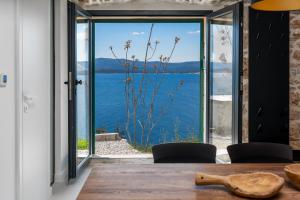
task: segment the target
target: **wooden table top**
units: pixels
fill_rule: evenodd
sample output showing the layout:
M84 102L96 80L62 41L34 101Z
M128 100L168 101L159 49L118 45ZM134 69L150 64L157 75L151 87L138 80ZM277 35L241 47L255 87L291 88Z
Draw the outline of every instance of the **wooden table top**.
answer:
M286 164L232 164L228 165L218 164L150 164L128 164L124 165L118 164L101 164L93 169L79 195L77 200L201 200L245 199L234 195L222 186L194 186L196 172L200 171L211 174L220 175L227 175L237 173L245 173L261 171L274 173L285 178L283 169ZM300 191L297 191L290 183L286 182L279 194L272 198L273 199L295 200L300 199Z

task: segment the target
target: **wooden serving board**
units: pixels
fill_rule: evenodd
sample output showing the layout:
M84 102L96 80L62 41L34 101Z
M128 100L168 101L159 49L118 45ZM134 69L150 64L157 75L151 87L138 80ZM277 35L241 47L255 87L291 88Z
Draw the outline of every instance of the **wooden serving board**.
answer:
M196 185L223 185L236 195L244 197L255 198L269 198L274 196L280 191L283 186L285 182L283 178L275 174L267 172L257 172L253 173L235 174L226 176L210 175L203 173L197 173L195 181Z

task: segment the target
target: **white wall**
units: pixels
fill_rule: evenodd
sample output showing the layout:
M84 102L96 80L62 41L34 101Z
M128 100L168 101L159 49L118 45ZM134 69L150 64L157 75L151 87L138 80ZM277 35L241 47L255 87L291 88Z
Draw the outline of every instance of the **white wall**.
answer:
M63 182L67 181L68 165L68 98L67 87L63 82L68 80L68 56L67 43L68 39L67 32L67 0L55 0L55 58L56 56L55 63L56 72L55 77L55 141L55 182Z
M9 200L13 200L15 197L15 128L15 83L14 85L15 77L15 25L16 27L15 18L15 7L16 5L14 0L0 0L0 23L1 27L0 36L0 72L8 74L8 83L6 88L0 88L0 142L1 140L0 149L1 156L0 173L0 191L1 199Z
M6 88L0 88L0 139L1 143L0 148L1 155L0 176L0 189L1 199L10 200L20 199L25 200L47 200L50 195L50 84L50 0L0 0L0 23L1 27L0 36L0 72L4 73L8 75L8 83ZM23 113L23 105L22 98L23 94L28 94L34 97L33 103L27 113Z

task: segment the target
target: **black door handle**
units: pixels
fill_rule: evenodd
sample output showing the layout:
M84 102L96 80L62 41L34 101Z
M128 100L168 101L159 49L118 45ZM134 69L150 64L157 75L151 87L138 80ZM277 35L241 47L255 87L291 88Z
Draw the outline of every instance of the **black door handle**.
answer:
M76 80L75 83L75 85L82 85L83 84L82 80Z

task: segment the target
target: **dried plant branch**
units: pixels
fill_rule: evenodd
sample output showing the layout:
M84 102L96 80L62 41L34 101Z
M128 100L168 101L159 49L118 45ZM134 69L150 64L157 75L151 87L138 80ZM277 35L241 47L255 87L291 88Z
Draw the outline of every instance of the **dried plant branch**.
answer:
M152 70L148 70L148 61L154 57L158 47L159 42L155 41L154 49L151 45L152 37L154 26L152 22L150 29L146 47L144 59L142 68L140 68L141 72L141 76L139 80L136 79L135 74L139 71L139 67L136 66L137 60L133 54L129 60L129 50L133 44L131 40L126 41L124 46L125 60L123 64L114 51L112 47L110 47L112 54L125 69L125 84L124 88L125 106L126 116L125 129L129 142L134 145L137 145L137 126L139 125L141 132L141 136L139 144L147 148L153 131L157 124L166 113L166 109L171 105L166 101L167 106L159 109L159 113L155 120L153 116L156 108L156 100L162 85L166 77L165 76L169 63L173 55L180 38L176 37L175 38L173 46L168 56L161 55L159 59L159 66L154 65ZM151 92L148 94L148 85L150 82L153 87ZM148 76L148 72L150 72L156 76L151 76L156 80L154 81ZM172 102L172 99L174 95L169 95ZM178 91L178 87L176 87L174 92ZM130 130L133 125L133 132Z
M151 56L149 57L147 61L150 61L154 56L156 52L158 44L159 44L159 41L156 41L155 44L155 46Z

